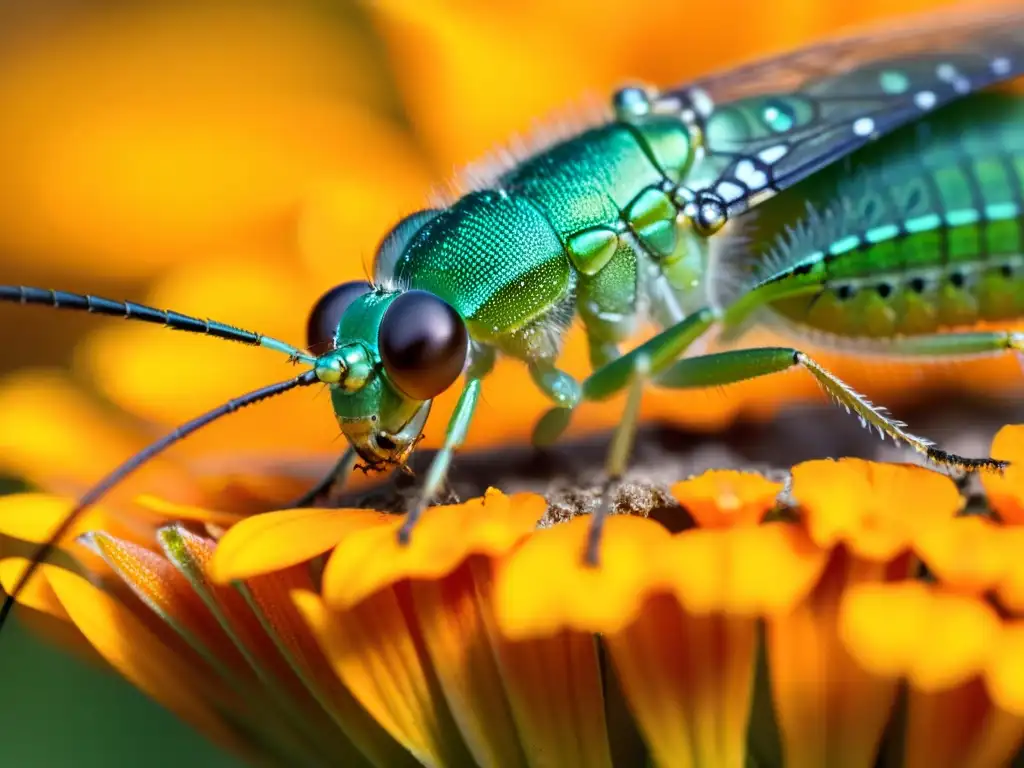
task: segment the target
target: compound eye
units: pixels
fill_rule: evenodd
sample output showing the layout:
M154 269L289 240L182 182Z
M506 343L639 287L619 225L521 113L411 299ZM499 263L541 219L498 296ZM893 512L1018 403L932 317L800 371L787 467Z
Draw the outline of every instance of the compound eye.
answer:
M372 290L372 286L366 281L353 281L336 286L321 296L311 310L307 323L307 346L312 351L322 353L333 348L335 336L343 314L356 299Z
M407 396L416 400L428 400L440 394L453 384L462 372L468 353L468 334L463 320L453 307L429 292L414 290L402 294L393 301L382 318L378 336L378 348L386 371L393 384Z

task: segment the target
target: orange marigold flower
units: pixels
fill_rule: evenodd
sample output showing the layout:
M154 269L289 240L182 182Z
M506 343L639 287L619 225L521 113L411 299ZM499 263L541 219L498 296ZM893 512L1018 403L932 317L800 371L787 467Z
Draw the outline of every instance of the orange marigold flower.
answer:
M1024 745L1024 621L1016 618L1018 580L1010 552L1019 530L993 517L960 516L964 507L953 481L920 467L845 460L797 464L788 487L750 473L711 471L674 486L678 507L651 518L618 514L609 519L599 568L583 564L587 518L549 519L543 497L490 490L480 500L429 509L407 549L394 544L403 517L367 509L285 510L247 518L144 499L156 528L82 534L31 581L22 603L77 629L72 637L152 697L225 746L276 764L427 765L691 765L873 766L881 757L903 766L1005 765ZM45 537L68 507L49 497L29 495L0 499L0 532L29 542ZM25 563L5 548L0 571L6 585ZM101 508L87 522L96 527L115 524ZM958 563L952 541L965 543L965 559Z

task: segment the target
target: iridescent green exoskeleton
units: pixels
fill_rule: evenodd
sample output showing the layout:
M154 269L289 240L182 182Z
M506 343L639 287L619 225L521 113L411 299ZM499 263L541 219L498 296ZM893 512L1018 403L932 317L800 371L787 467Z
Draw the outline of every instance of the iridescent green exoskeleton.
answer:
M298 386L327 383L337 419L351 446L337 469L344 471L359 457L372 468L402 467L417 443L434 397L459 385L459 402L400 534L404 541L443 483L453 455L464 438L496 355L521 359L552 404L533 432L538 444L558 438L579 402L630 393L608 457L609 484L622 475L635 431L640 393L647 384L677 389L722 385L797 367L812 375L832 398L868 425L923 454L935 464L961 470L998 469L1000 462L950 455L908 431L796 347L755 348L686 356L692 345L712 331L733 338L753 323L768 322L824 345L926 360L1024 349L1024 338L1015 333L962 331L979 319L1011 321L1024 315L1024 99L979 91L1024 73L1024 10L941 18L890 31L829 43L662 92L636 87L619 91L607 121L475 180L465 195L408 216L382 241L371 282L343 284L326 293L310 314L306 352L276 340L219 324L132 304L16 286L0 287L0 299L116 314L284 351L310 369L292 380L256 391L190 422L115 471L84 498L69 520L147 459L224 413ZM559 369L558 359L566 329L577 317L586 329L593 372L582 383ZM625 354L619 348L646 318L661 330ZM595 560L607 501L594 517L586 557Z

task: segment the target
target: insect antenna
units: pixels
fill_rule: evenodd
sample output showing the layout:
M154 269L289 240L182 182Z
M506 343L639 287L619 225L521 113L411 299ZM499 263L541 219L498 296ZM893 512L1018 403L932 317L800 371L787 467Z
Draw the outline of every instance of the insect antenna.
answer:
M96 484L84 495L40 548L5 599L0 610L0 629L1 631L15 603L16 598L37 569L85 511L136 470L174 444L216 420L240 409L297 388L314 384L319 381L315 370L309 370L293 378L261 388L229 401L183 424L159 440L149 445L131 457Z
M140 467L176 443L216 420L240 409L297 388L320 382L315 368L287 380L263 387L231 400L179 426L172 432L133 455L84 494L36 553L0 606L0 631L4 625L15 604L16 599L31 577L84 512ZM147 322L179 330L276 350L285 353L294 361L315 365L316 358L291 345L274 338L211 320L207 320L131 302L120 302L93 296L22 286L0 285L0 301L41 305L59 309L71 309Z
M59 309L84 311L89 313L119 317L163 326L175 330L204 335L254 346L259 346L285 353L295 360L311 364L315 364L315 358L303 351L280 340L213 320L199 318L168 310L164 310L133 302L122 302L94 296L25 286L0 285L0 301L39 305Z

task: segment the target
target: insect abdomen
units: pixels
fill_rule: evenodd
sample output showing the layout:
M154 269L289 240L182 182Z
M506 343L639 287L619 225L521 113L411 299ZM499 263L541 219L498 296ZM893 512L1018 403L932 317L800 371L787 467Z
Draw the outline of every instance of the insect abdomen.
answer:
M839 336L880 338L898 334L930 333L983 320L1003 320L1024 315L1024 135L1024 102L1004 96L986 95L973 98L854 156L846 167L828 171L793 190L793 195L807 194L815 205L798 216L789 236L778 241L777 254L783 265L762 284L803 286L801 294L773 301L770 308L791 322Z

